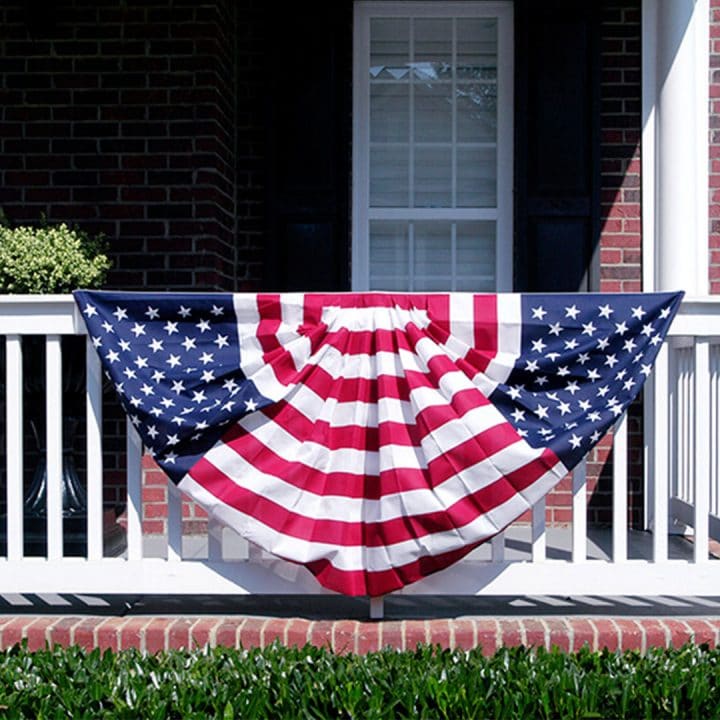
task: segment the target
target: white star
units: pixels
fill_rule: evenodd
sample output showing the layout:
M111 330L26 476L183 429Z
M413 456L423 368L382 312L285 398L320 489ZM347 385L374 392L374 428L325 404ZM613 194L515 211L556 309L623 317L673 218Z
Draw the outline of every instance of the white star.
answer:
M115 389L118 394L124 394L124 382L118 382L120 383L115 383Z
M211 382L215 380L214 371L210 370L204 370L202 373L201 378L203 382L207 383Z
M624 382L623 386L624 390L628 391L637 383L631 378L630 378Z
M604 350L608 347L610 343L609 338L600 338L598 341L598 346L597 344L598 349L603 350Z
M192 398L194 402L199 403L203 402L207 399L206 398L205 392L201 390L202 391L194 391L193 394L193 398Z
M154 395L154 390L151 385L150 387L148 384L144 383L141 388L141 390L144 394L146 397L150 395Z
M563 377L570 374L570 369L566 366L561 366L563 367L559 367L556 374L559 376Z
M170 354L170 358L165 362L168 364L172 367L176 367L181 364L180 357L176 355L172 354Z
M151 350L155 353L164 349L162 340L155 338L151 341L149 346Z
M140 324L136 322L131 329L131 331L137 339L141 335L145 335L145 325Z
M615 354L609 354L606 358L605 363L603 363L611 368L618 362L618 361Z
M539 369L538 361L534 360L527 360L526 362L526 366L525 370L528 372L537 372Z
M601 416L599 412L595 411L594 411L588 414L588 420L591 422L598 422L601 420Z
M631 338L630 338L624 342L623 349L630 353L632 353L636 346L636 345L635 341Z
M229 347L228 336L224 336L219 333L216 338L213 342L218 346L218 349L221 349L223 347Z
M545 349L546 345L541 338L536 340L532 341L532 349L534 352L538 352L540 353Z
M547 353L545 356L546 358L551 360L551 362L555 362L561 355L560 353L556 352L550 352L552 353Z
M148 362L147 358L142 357L138 355L134 361L134 363L139 369L148 367Z
M204 365L213 361L214 356L210 353L204 352L200 357L199 359Z
M184 382L180 380L181 381L173 381L173 382L171 390L177 394L179 394L185 390Z
M258 409L257 408L258 406L256 401L252 398L249 398L251 399L245 401L245 408L247 412L253 412Z
M203 332L210 330L210 325L209 321L202 319L194 326L198 328L202 335Z
M624 321L620 323L615 323L616 330L615 333L620 335L623 336L628 330L626 323Z
M574 396L574 394L580 390L580 389L576 381L572 381L570 382L569 382L565 389L569 393Z
M93 347L97 349L98 348L103 345L102 344L102 340L98 337L92 336L92 341Z
M186 318L190 316L192 312L190 308L187 308L181 305L178 311L178 313L181 317Z
M224 404L222 405L222 409L229 412L232 408L234 406L235 402L231 400L229 400Z
M520 422L525 420L525 411L521 410L517 407L511 414L515 421L516 422Z
M587 323L582 325L583 329L583 330L582 334L586 334L591 337L597 329L592 322L593 321L591 321Z
M134 425L132 426L138 427L140 424L140 420L138 416L133 414L129 416L132 424Z
M610 318L610 315L615 311L607 304L603 306L598 306L599 316L608 319Z
M153 407L149 412L156 417L160 417L163 414L161 409L156 407Z
M598 388L597 392L597 396L600 397L604 397L609 391L609 387L607 386L602 386Z
M647 314L644 310L640 304L638 307L632 307L631 311L632 317L642 321L643 316Z
M538 319L542 320L547 313L541 305L536 308L532 308L532 319Z
M129 379L136 379L137 376L135 370L132 369L128 367L127 367L123 370L123 374Z
M174 322L168 321L163 327L169 335L171 335L178 332L177 326L177 322Z
M558 396L556 392L549 392L545 394L547 398L552 400L556 402L560 402Z
M515 385L517 386L509 387L507 392L511 399L516 400L520 398L521 392L521 386Z
M652 369L650 364L642 364L641 373L647 377L650 375Z
M96 308L89 303L87 303L83 312L87 317L91 317L96 315L97 313Z
M165 373L164 372L159 370L155 370L152 375L152 379L157 383L161 382L165 377Z
M662 342L662 338L658 335L654 335L650 340L651 345L655 346L660 343Z
M622 406L620 405L616 405L610 408L611 411L615 417L619 417L624 411Z
M169 445L173 445L178 444L179 440L178 436L175 434L171 434L173 435L167 435L167 444Z
M591 404L587 399L583 399L578 402L578 405L582 411L586 412L591 409Z
M171 452L166 455L164 459L160 461L167 464L175 464L175 462L178 456L177 454Z
M660 318L665 319L669 317L670 312L670 308L668 306L667 308L663 308L660 313Z
M577 362L582 366L590 360L590 357L588 353L580 353L577 358Z
M128 341L123 339L119 339L118 343L122 351L129 352L131 351L131 343Z
M148 306L147 311L144 313L150 320L159 318L159 309Z
M577 449L581 445L582 439L583 438L579 437L573 433L569 441L573 449Z
M225 308L219 307L217 305L213 305L212 308L211 313L216 316L222 315L225 311Z
M176 416L172 418L171 422L179 426L181 426L184 422L185 424L185 419L179 416Z
M556 336L559 336L563 329L560 324L560 322L555 322L557 323L551 324L549 326L549 334Z
M653 334L654 330L653 327L651 323L646 323L643 327L641 334L649 337L649 336Z
M580 310L574 304L569 307L565 307L565 317L571 317L574 321L579 313L580 315Z
M528 431L524 429L519 428L515 430L519 436L524 438L527 437Z
M622 369L616 374L615 379L618 380L622 380L625 376L627 372L627 370L626 369Z
M131 396L129 401L133 406L134 407L138 407L142 405L142 399L132 396Z
M240 388L238 384L232 379L227 379L223 384L223 388L230 392L232 396L238 392Z
M561 401L558 406L558 410L560 411L562 417L563 416L571 412L571 410L569 404Z
M159 402L167 409L174 406L175 404L174 400L170 398L164 398Z
M119 361L119 355L116 351L112 350L110 350L106 356L106 358L110 363L114 363Z
M569 350L573 350L577 348L579 344L577 340L575 338L572 338L572 339L564 342L564 345L565 349Z
M547 419L548 417L548 408L539 404L535 411L535 414L541 419Z
M208 428L209 426L207 422L205 421L199 421L195 423L195 429L199 430L203 430Z
M541 386L541 387L545 385L548 381L546 377L544 376L538 376L535 381L537 385Z
M102 328L107 332L105 333L114 333L113 325L106 321L102 321L104 322L101 324Z
M600 379L601 375L599 374L595 368L590 368L592 369L588 370L587 377L591 382L593 382Z
M115 311L112 313L117 319L119 321L123 320L128 318L126 309L117 306Z
M196 349L196 339L186 336L184 340L181 344L185 349L186 352L192 349Z
M150 437L154 440L157 436L159 433L155 425L151 425L147 427L147 432Z
M599 431L594 431L590 437L590 442L594 444L595 443L600 439L600 435Z

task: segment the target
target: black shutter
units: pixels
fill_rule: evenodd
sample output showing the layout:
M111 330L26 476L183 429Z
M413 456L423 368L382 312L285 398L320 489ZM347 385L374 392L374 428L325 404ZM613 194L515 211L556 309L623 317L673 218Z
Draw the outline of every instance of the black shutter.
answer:
M599 106L600 94L599 71L599 16L597 3L572 0L518 0L515 10L516 30L516 141L515 191L516 207L514 268L516 289L530 291L580 291L597 289L599 282Z
M298 3L272 6L267 25L269 39L266 49L267 146L266 150L267 230L264 285L267 290L344 290L349 288L349 210L350 176L352 3L339 2L330 4Z

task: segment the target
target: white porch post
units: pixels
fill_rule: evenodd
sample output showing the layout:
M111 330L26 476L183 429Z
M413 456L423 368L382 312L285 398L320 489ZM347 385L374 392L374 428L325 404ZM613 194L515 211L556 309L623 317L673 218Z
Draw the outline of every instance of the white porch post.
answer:
M709 0L642 0L642 84L643 123L642 144L643 182L643 284L645 290L684 290L688 296L706 295L708 291L708 200Z
M642 155L643 287L645 291L684 290L688 296L707 295L709 288L708 272L709 140L709 0L642 0ZM655 498L655 486L667 488L670 478L668 455L671 441L668 423L658 423L658 417L668 418L668 387L657 386L657 372L644 395L644 515L646 528L656 528L656 507L666 508L666 498ZM667 518L658 518L657 528L666 528Z

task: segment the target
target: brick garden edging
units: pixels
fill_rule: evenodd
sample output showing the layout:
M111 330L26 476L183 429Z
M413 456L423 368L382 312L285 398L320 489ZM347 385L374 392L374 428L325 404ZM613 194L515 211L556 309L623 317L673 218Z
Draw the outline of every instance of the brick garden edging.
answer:
M26 638L29 649L34 650L57 644L116 650L134 648L150 653L171 649L186 649L205 646L246 647L264 647L276 640L289 646L308 643L331 648L337 652L365 653L389 646L398 649L414 649L419 642L437 644L444 648L471 648L481 645L485 655L492 655L499 647L521 645L550 648L556 646L565 651L577 651L586 644L592 649L637 650L643 652L652 647L679 647L687 643L720 645L720 618L684 618L552 617L474 618L367 622L346 620L318 621L294 618L263 618L236 616L140 616L124 617L23 615L0 617L0 650L7 649Z

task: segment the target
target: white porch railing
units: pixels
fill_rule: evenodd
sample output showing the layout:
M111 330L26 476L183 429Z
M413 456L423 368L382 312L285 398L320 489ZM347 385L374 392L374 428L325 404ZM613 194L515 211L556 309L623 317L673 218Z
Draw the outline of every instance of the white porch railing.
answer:
M87 341L86 438L87 543L85 557L64 557L62 498L63 431L61 335L85 335L85 326L69 296L0 297L0 331L5 343L5 519L0 511L0 536L4 529L6 553L0 560L0 594L44 593L123 594L288 594L325 593L306 570L268 556L211 522L206 537L182 537L182 501L174 485L169 485L167 535L163 538L142 536L141 442L130 424L127 431L127 548L121 557L103 557L103 478L102 377L96 353ZM720 563L709 562L708 538L720 539L720 297L685 301L651 377L645 400L645 517L652 534L628 529L627 421L621 418L614 435L612 527L602 531L587 524L587 488L584 464L572 474L572 522L565 528L547 527L544 499L533 508L531 525L515 525L460 563L401 591L406 594L585 595L716 595L720 586ZM23 337L27 335L45 335L46 356L45 380L47 489L46 556L26 558L24 526ZM693 545L674 536L678 533L693 534ZM381 604L374 602L373 612L380 612Z

